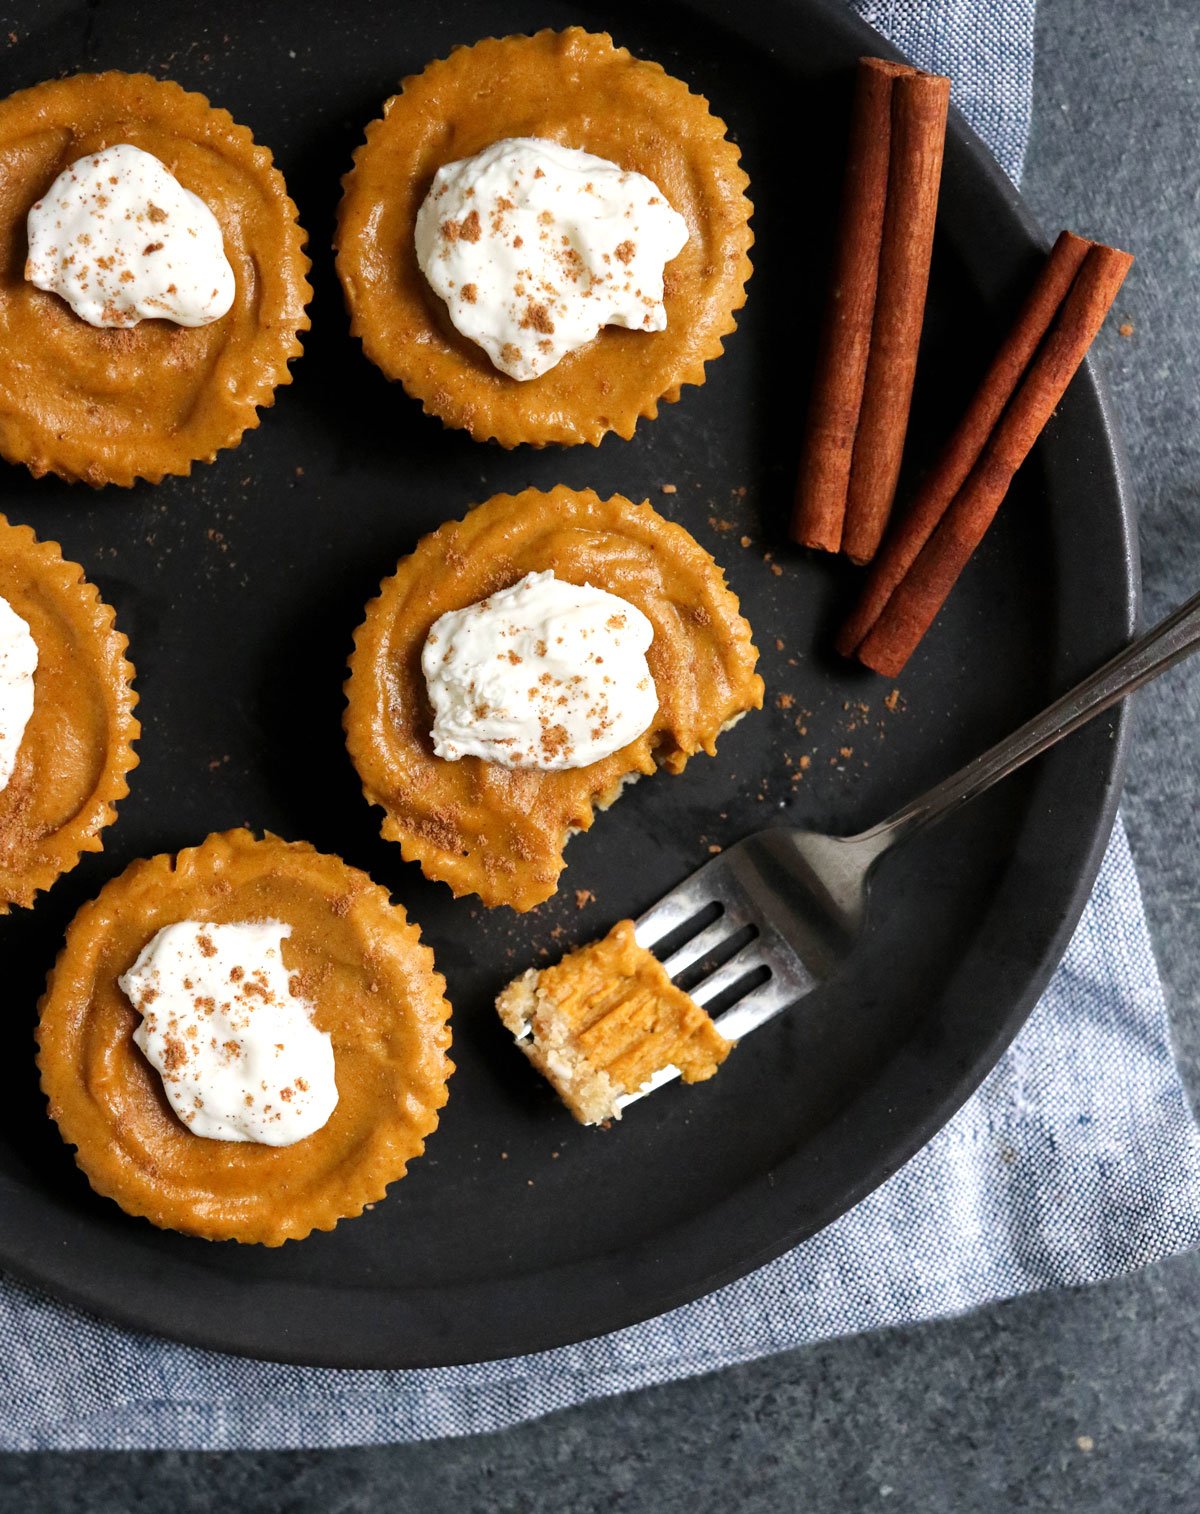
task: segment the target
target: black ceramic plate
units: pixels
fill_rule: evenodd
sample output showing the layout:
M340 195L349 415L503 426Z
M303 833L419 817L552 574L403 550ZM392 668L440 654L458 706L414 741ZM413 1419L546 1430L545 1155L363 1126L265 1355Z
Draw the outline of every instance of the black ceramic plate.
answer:
M604 5L543 0L408 5L301 0L255 4L29 4L0 23L3 90L82 68L144 69L206 93L275 150L312 239L315 326L290 388L241 447L188 479L100 494L0 471L0 508L84 562L129 633L142 699L141 767L107 843L29 912L0 919L7 988L0 1098L0 1264L88 1307L149 1331L256 1356L349 1366L443 1364L545 1348L644 1319L748 1271L834 1219L916 1151L980 1081L1037 999L1084 904L1113 816L1124 754L1119 716L1093 726L896 859L878 879L876 922L852 973L744 1043L711 1084L655 1094L607 1133L577 1128L499 1030L490 1001L508 976L641 911L721 844L765 825L804 822L846 831L874 821L1017 723L1126 640L1137 612L1133 535L1107 412L1094 375L1084 370L898 691L828 655L829 632L854 589L839 565L790 550L783 541L854 56L884 45L839 7L791 0ZM755 270L741 327L707 381L625 443L510 455L443 430L373 370L350 339L328 247L340 180L365 126L403 75L481 35L574 23L602 29L704 92L741 142L756 204ZM157 1231L91 1194L44 1112L29 1039L36 997L71 913L129 861L240 823L310 840L385 882L421 924L450 983L458 1069L442 1125L407 1178L371 1214L277 1251L205 1243ZM769 702L680 777L644 781L570 847L560 897L526 918L453 900L381 841L341 745L341 685L351 634L379 581L424 532L495 491L561 482L644 498L687 526L722 561L757 633ZM958 410L1034 266L1042 237L976 139L953 119L909 458L919 467Z

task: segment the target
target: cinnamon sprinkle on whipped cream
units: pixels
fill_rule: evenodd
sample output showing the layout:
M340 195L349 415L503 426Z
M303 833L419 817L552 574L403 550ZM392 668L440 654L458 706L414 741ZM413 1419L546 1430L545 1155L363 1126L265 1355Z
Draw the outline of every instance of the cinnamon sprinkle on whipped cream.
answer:
M570 353L590 342L605 324L646 331L662 331L668 324L663 299L665 267L688 241L688 225L651 180L603 158L542 138L502 139L472 157L440 167L418 214L414 233L418 262L432 290L441 298L456 329L484 350L496 368L522 382L548 372Z
M161 928L117 982L142 1018L132 1038L159 1074L170 1106L194 1135L213 1139L288 1147L323 1127L338 1101L331 1037L313 1024L311 1005L298 994L282 960L282 944L292 927L273 920L214 924L189 920Z
M434 716L431 736L435 753L448 761L473 756L508 767L553 770L585 767L622 749L648 729L658 709L657 691L645 655L654 637L653 624L639 608L604 590L560 580L549 570L527 575L516 584L466 608L445 613L432 626L422 652L422 668Z
M28 251L24 276L37 287L61 296L81 319L98 328L131 327L148 318L164 318L187 328L210 324L226 314L234 302L235 280L216 217L204 201L184 187L157 157L126 142L79 159L63 170L28 213Z

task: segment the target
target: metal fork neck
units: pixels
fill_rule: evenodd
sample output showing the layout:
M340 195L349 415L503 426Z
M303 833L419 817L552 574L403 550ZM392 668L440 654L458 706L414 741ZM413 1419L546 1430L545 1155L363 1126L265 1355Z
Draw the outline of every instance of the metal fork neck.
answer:
M1195 595L1172 614L1009 736L976 758L927 793L914 800L877 825L852 838L875 859L904 837L943 818L1194 651L1200 644L1200 594Z

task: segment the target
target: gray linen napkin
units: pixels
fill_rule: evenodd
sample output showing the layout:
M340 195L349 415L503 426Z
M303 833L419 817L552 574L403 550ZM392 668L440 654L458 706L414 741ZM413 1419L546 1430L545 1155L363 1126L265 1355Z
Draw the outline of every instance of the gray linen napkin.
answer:
M478 1366L405 1372L306 1369L235 1359L130 1334L0 1278L0 1450L66 1449L330 1447L483 1432L589 1399L691 1375L831 1336L936 1317L1037 1288L1097 1281L1200 1243L1200 1139L1173 1062L1165 1009L1124 830L1117 824L1095 890L1064 960L1024 1030L979 1091L925 1149L859 1206L810 1241L732 1286L650 1322L575 1347ZM859 10L918 61L953 75L957 101L1014 178L1019 172L1027 135L1035 0L860 0Z
M952 98L1014 182L1019 182L1028 138L1031 108L1036 0L851 0L854 9L916 64L952 77Z

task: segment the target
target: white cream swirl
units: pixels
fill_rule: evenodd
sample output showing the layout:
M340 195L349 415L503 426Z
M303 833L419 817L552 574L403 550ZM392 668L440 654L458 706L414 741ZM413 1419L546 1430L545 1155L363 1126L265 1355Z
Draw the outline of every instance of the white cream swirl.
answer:
M665 329L667 319L663 299L665 265L678 255L688 238L687 224L652 180L592 154L537 137L500 140L474 156L440 167L419 211L414 232L418 262L433 291L445 302L451 322L465 337L482 347L496 368L518 380L533 380L593 339L605 324L651 332Z
M193 1134L210 1139L288 1147L312 1134L326 1123L338 1101L331 1037L313 1024L311 1005L295 993L282 959L282 943L292 928L273 920L213 924L189 920L160 928L118 983L142 1018L132 1037L159 1075L170 1106Z
M60 295L83 320L96 327L130 327L147 318L164 318L187 328L210 324L226 314L234 301L235 277L225 253L220 227L208 204L183 186L155 156L127 143L115 145L79 159L62 171L28 213L28 251L24 276L37 287Z
M34 708L35 674L38 664L38 649L29 626L4 597L0 597L0 790L6 788L12 778L19 749Z
M640 609L605 590L560 580L550 570L526 575L520 582L468 607L443 614L431 628L422 652L422 667L433 712L432 740L436 755L450 761L473 755L511 768L564 769L584 767L620 750L649 728L659 704L646 655L654 637L653 625Z

